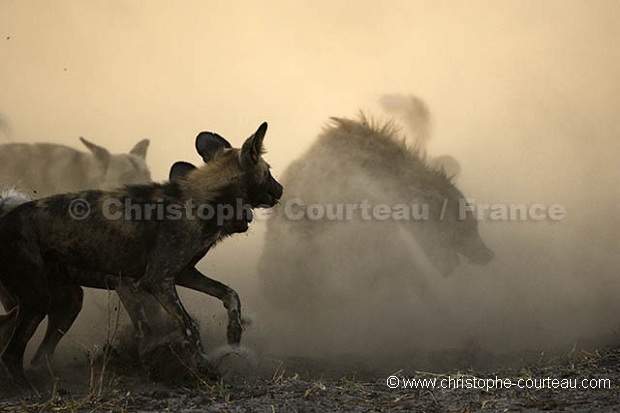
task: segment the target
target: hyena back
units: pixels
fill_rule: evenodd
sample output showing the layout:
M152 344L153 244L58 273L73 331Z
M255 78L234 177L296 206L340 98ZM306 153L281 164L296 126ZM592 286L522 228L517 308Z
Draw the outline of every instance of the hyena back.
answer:
M204 352L197 327L181 303L175 289L176 284L215 296L222 300L229 313L228 338L229 343L239 343L242 330L240 318L241 308L237 293L230 288L201 274L194 266L217 242L234 233L246 231L252 218L251 207L273 207L282 195L282 187L270 174L269 167L262 158L263 139L267 128L266 122L246 141L241 149L234 148L218 135L207 133L200 134L195 145L206 163L198 169L187 163L175 163L170 183L135 186L108 192L95 190L49 197L18 206L0 220L0 283L19 306L14 332L2 356L3 361L17 382L24 386L27 382L23 369L23 357L26 344L45 315L62 301L68 289L88 284L102 285L113 273L118 286L125 285L152 295L180 326L189 348L196 357L204 359ZM154 204L183 205L190 202L196 205L205 205L216 211L223 206L235 209L232 220L224 221L217 215L194 220L185 215L178 219L107 219L105 204L111 200L122 204L126 201L141 207ZM88 203L91 212L81 220L73 219L70 208L77 200ZM80 270L83 277L93 277L76 281L67 275L67 266ZM63 320L70 325L73 320Z
M150 182L150 173L145 161L149 141L145 139L139 142L127 154L112 154L106 149L80 137L81 142L90 150L86 153L63 145L44 143L12 143L0 145L0 179L3 183L17 186L30 197L40 198L60 193L72 192L89 189L112 189L128 184L144 184Z

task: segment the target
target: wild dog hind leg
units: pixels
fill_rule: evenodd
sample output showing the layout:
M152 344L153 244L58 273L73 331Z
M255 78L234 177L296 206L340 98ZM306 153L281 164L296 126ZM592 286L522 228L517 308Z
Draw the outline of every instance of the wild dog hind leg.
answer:
M18 311L19 307L15 306L9 313L0 316L0 355L2 354L8 345L12 337L16 327Z
M72 325L82 308L83 298L84 293L81 287L77 285L63 285L55 285L48 312L48 322L46 332L42 342L31 361L31 365L36 368L45 368L52 360L55 349L60 341Z
M16 384L23 388L31 388L25 374L23 366L24 353L28 342L34 334L37 328L46 315L44 309L21 304L19 309L13 333L2 355L2 360L12 376Z
M23 362L26 346L47 313L52 295L45 266L36 245L19 241L4 245L0 252L0 281L2 285L2 298L5 305L8 301L18 308L13 332L10 336L8 343L3 343L4 351L2 355L2 360L12 376L16 384L23 388L31 388L24 372Z
M15 329L18 311L18 302L15 301L3 287L0 283L0 300L8 313L0 316L0 355L2 355L12 336Z
M151 337L153 330L147 318L143 304L146 299L152 299L152 296L140 289L133 279L122 278L116 288L117 293L130 318L137 335L140 344Z

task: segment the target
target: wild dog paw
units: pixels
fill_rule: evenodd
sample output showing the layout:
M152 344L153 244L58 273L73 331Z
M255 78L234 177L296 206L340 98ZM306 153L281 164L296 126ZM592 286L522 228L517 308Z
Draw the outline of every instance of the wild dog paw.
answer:
M243 330L241 319L237 316L230 319L227 329L227 336L228 344L233 345L237 345L240 343Z
M219 380L221 377L220 373L216 365L208 358L205 357L198 360L197 367L198 372L209 380Z
M209 355L209 359L220 376L225 379L236 377L248 377L258 372L258 359L253 350L244 346L234 345L236 346L227 345L223 345L212 350Z

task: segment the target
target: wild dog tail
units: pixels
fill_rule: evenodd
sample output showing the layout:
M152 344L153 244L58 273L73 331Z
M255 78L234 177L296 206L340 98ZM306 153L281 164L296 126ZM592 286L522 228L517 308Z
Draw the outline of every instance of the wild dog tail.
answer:
M16 207L27 202L31 201L31 198L24 194L18 191L14 187L10 188L6 187L0 193L0 217L4 216L10 211Z

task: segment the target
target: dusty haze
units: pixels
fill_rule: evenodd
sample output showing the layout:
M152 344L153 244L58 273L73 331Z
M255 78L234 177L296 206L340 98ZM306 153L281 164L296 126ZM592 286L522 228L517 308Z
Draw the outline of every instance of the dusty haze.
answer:
M224 242L199 265L203 271L237 289L253 322L244 341L261 352L298 355L346 351L347 339L370 340L387 352L407 351L422 335L427 345L447 348L473 346L495 349L544 348L575 342L582 337L614 334L620 323L619 239L620 76L619 22L620 5L617 1L475 2L358 2L354 5L335 1L242 3L188 1L174 7L163 1L56 2L3 0L0 4L0 139L16 142L48 141L80 148L79 135L117 152L126 152L139 139L152 139L147 159L155 180L164 180L171 164L178 160L199 162L192 143L200 130L214 130L238 146L264 119L269 122L266 157L276 177L312 143L329 116L354 116L360 108L380 117L379 97L384 93L414 93L425 101L433 117L427 151L432 155L449 154L459 159L462 169L457 186L479 203L559 203L566 206L568 216L560 222L482 222L479 230L498 258L487 267L462 266L452 277L431 282L436 301L399 310L393 324L399 329L408 326L397 344L377 337L363 325L339 339L322 340L321 331L304 331L303 320L279 319L265 308L257 291L255 270L265 226L257 221L249 233ZM59 354L75 355L106 337L99 307L105 306L106 293L90 293L86 310L59 349ZM189 309L204 324L206 345L224 341L224 310L216 300L184 292ZM394 306L389 303L370 325L385 324Z

